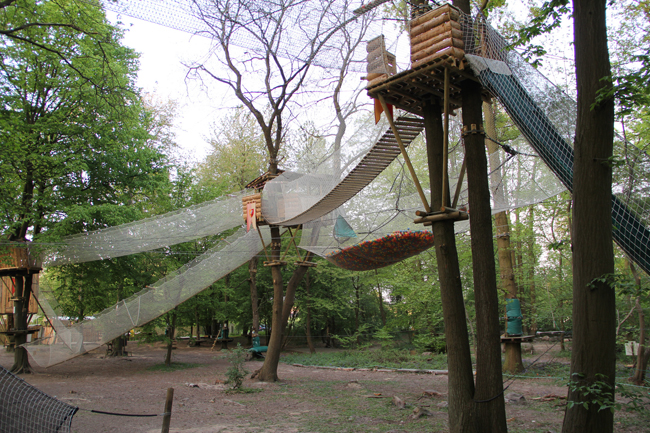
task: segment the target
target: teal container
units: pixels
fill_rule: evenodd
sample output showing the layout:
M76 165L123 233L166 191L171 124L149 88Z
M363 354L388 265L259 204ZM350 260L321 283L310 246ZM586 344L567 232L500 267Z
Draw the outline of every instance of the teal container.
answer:
M523 317L522 317L520 301L517 299L506 299L506 306L507 328L507 334L516 336L518 335L522 335L522 323Z

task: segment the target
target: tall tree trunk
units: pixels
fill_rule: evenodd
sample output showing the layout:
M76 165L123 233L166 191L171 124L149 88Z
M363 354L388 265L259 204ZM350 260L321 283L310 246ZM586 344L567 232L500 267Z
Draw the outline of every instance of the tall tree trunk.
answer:
M306 325L305 323L306 331L305 329L307 342L309 349L312 354L316 352L312 339L311 332L311 319L310 296L310 276L308 270L304 277L305 283L306 297L305 301L306 309Z
M506 432L505 405L503 394L498 299L493 243L492 224L486 155L483 135L471 131L482 127L482 116L481 85L471 80L466 80L461 84L462 102L462 111L468 187L468 200L471 213L470 222L472 258L475 299L478 307L476 311L477 335L476 391L474 399L477 403L476 410L478 421L481 427L493 433ZM461 2L466 4L467 8L462 10L469 14L469 2Z
M610 85L606 80L611 74L607 43L606 0L574 0L573 5L576 78L578 95L573 188L574 205L573 222L573 254L574 258L573 287L573 338L571 368L571 378L578 383L569 389L568 402L587 403L587 410L580 403L566 409L563 432L613 432L613 413L591 400L607 397L614 398L615 362L615 332L616 328L615 291L607 277L614 273L614 261L612 241L611 194L612 171L610 161L613 150L614 103L612 98L598 101L599 92ZM583 392L597 382L607 384L599 395Z
M434 222L432 225L441 292L441 296L446 338L448 365L448 380L449 428L452 433L478 431L474 411L473 396L475 391L467 326L453 222L453 220ZM444 158L442 116L440 105L427 104L424 109L424 115L431 193L431 207L438 210L442 205L443 182L440 174Z
M471 213L470 222L473 274L476 305L477 338L476 391L474 397L478 422L482 429L495 433L506 432L505 405L503 395L501 361L498 297L493 249L492 224L486 154L483 134L479 130L483 127L481 85L472 80L465 80L461 85L462 113L468 188L468 201ZM454 0L453 4L466 14L471 15L469 0Z
M506 294L506 299L518 299L518 289L515 279L512 263L512 254L510 242L510 232L508 214L503 210L494 216L496 226L497 244L501 284ZM499 152L499 147L493 140L497 140L497 132L494 111L491 103L483 102L483 110L485 117L486 138L485 142L489 155L490 174L492 186L492 193L497 203L505 203L505 196L503 185ZM504 372L517 373L524 370L521 352L521 341L510 341L505 343L505 362L502 367Z
M644 385L647 366L650 359L650 348L646 349L645 344L646 337L645 322L645 317L643 309L641 305L641 298L640 294L636 299L635 305L637 310L639 321L639 345L637 353L637 360L634 374L630 381L637 385ZM634 277L637 288L639 294L641 293L641 280L632 262L628 258L628 263L631 271Z
M20 346L26 342L27 333L19 331L27 331L28 325L28 308L31 291L33 275L31 274L15 276L15 281L14 322L15 330L19 332L15 336L15 342L14 363L10 371L16 374L27 374L31 373L31 369L26 349Z
M256 283L256 279L258 260L256 256L249 261L249 277L250 285L249 283L251 301L252 317L252 328L255 333L259 333L260 320L259 315L259 304L257 288Z
M273 307L272 312L272 323L271 336L268 344L268 348L264 363L258 374L258 379L262 381L272 382L278 380L277 372L282 346L282 336L285 331L290 313L294 303L295 293L297 287L307 271L308 267L304 266L299 266L294 272L292 277L287 285L286 294L284 292L284 288L280 266L274 264L271 268L274 291ZM281 245L280 231L278 226L271 226L271 261L280 261ZM309 261L313 255L308 252L304 261Z
M382 326L386 327L386 314L384 306L383 297L381 289L381 287L378 280L377 281L377 290L379 306L380 314L382 322ZM375 268L375 273L376 277L378 277L378 273L376 269Z
M294 304L296 290L309 268L308 266L299 266L294 272L288 283L283 307L282 322L281 321L282 331L284 334L290 314ZM313 258L313 253L307 252L304 260L308 262Z
M14 314L7 314L7 321L6 323L5 330L11 330L15 328L14 323ZM8 353L15 353L15 340L14 338L13 343L14 344L8 345L6 347L7 354ZM8 335L4 338L8 339ZM8 343L9 341L7 340L7 342Z
M170 367L171 363L173 346L176 329L176 323L177 313L176 315L177 310L175 307L171 314L171 323L168 327L167 337L168 337L167 347L165 359L165 365Z

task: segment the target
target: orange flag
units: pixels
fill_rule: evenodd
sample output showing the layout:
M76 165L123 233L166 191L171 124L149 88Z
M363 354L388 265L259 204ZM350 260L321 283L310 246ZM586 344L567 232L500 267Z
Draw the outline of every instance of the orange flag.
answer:
M375 123L377 124L379 121L381 117L381 113L383 112L383 107L382 107L380 102L378 99L374 99L374 105ZM389 104L386 104L391 117L393 116L393 106Z
M256 229L256 203L254 202L248 202L247 205L247 232L250 230L251 226L255 229Z

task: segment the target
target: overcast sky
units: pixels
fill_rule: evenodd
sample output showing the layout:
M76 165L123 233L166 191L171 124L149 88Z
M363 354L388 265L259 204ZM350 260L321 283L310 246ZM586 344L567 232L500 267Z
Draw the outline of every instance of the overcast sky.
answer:
M127 31L123 43L140 53L140 70L137 83L144 93L149 93L161 100L174 99L178 104L176 123L176 138L183 151L183 157L191 161L198 161L204 158L209 150L207 139L210 134L210 127L213 122L217 121L228 95L225 91L214 86L210 88L201 87L197 82L185 80L187 69L181 61L189 61L199 57L207 52L210 43L207 39L144 21L121 15L120 20ZM117 22L117 15L107 11L107 15L112 22Z

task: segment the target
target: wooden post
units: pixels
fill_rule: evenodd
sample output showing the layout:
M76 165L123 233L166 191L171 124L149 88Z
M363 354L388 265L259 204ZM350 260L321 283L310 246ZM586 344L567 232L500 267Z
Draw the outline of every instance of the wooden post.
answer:
M407 153L404 145L399 134L399 132L394 123L392 116L382 95L378 93L378 98L385 113L400 149L408 169L413 179L416 188L427 213L430 213L431 210L418 179Z
M164 410L163 423L161 433L169 433L171 417L174 391L174 388L168 388L167 393Z
M447 205L448 199L447 195L448 195L447 171L448 167L448 148L449 126L449 67L444 67L444 92L443 94L444 98L443 102L444 118L443 145L443 156L442 179L443 188L442 189L442 201L440 210L444 211Z

